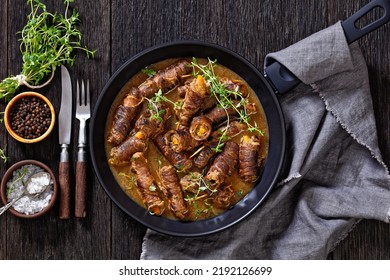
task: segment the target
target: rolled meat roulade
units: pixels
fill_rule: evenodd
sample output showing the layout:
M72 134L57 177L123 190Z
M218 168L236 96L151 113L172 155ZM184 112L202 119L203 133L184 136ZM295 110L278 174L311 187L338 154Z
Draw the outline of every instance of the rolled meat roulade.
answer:
M237 166L239 148L238 144L232 141L225 142L225 144L222 152L214 159L213 163L207 173L205 179L210 183L211 187L215 189L225 182L227 178L231 175L233 171Z
M163 166L160 170L161 185L160 186L161 190L168 200L169 204L169 208L176 217L180 219L184 219L186 214L188 211L187 206L185 202L180 184L175 168L170 165L166 165L168 166Z
M256 181L258 177L260 168L259 163L260 142L258 138L255 136L244 135L240 140L239 159L239 176L246 182L252 183Z
M147 161L142 152L138 152L133 155L131 163L131 171L136 174L136 185L141 197L143 202L150 214L160 216L164 212L165 208L164 200L161 198L159 190L157 185L149 169Z

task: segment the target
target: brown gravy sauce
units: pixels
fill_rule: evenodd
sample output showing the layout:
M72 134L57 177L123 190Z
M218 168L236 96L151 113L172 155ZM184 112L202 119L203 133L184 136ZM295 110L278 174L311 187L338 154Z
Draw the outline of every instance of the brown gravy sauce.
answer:
M264 135L259 137L261 144L261 158L266 159L268 148L268 130L267 121L261 104L256 95L246 82L239 76L228 68L219 64L215 69L215 74L220 77L225 77L234 80L239 80L245 84L249 93L249 103L255 103L257 111L253 116L252 114L250 122L253 126L256 122L258 128L261 129ZM125 193L133 200L143 207L144 207L142 200L137 190L135 174L130 171L130 164L125 166L116 166L110 165L111 170L118 183ZM137 87L149 77L141 71L131 78L120 91L114 101L109 112L106 124L105 133L105 151L108 159L110 156L110 151L113 145L107 142L107 138L108 134L111 129L114 114L116 109L120 104L131 87ZM227 210L225 209L218 209L209 205L202 200L196 200L195 202L187 203L189 214L187 220L198 220L213 217ZM160 182L158 171L161 167L169 163L161 154L151 141L149 141L147 149L144 154L147 159L152 174L157 184L161 183ZM232 175L229 181L233 188L235 193L234 200L232 204L233 206L245 196L254 187L254 183L246 183L239 178L237 169ZM168 59L149 66L148 68L157 71L165 68L179 60L177 59ZM176 88L166 94L165 96L175 102L179 99ZM175 127L176 117L173 115L168 121L167 126L167 130L171 129ZM177 219L167 206L162 216L172 219ZM244 133L241 133L232 140L239 144L241 138ZM206 64L208 60L202 59L198 59L199 64ZM178 173L179 179L188 173ZM194 166L190 171L201 171Z

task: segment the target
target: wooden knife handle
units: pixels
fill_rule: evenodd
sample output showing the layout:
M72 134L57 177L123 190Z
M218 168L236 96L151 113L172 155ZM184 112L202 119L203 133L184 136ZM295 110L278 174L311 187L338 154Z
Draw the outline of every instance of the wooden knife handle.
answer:
M75 203L75 216L79 218L83 218L86 217L86 195L87 191L86 176L86 162L84 161L78 161L76 164L76 182Z
M59 217L61 219L69 219L70 217L70 184L69 177L70 179L69 172L69 162L60 162L59 167L59 173L60 195Z

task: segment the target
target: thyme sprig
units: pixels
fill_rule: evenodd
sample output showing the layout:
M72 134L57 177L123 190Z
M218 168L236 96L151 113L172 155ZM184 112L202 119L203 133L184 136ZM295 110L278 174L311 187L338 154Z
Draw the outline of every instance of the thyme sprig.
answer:
M7 196L8 196L14 191L15 187L15 186L20 180L23 185L25 182L23 180L26 175L28 172L28 170L26 166L21 167L23 168L17 170L16 173L17 177L11 184L7 189Z
M136 176L132 176L127 174L123 172L120 172L118 175L122 177L126 180L127 184L126 189L129 190L133 189L135 185L137 180L136 181Z
M163 101L164 102L173 105L174 110L176 110L180 108L182 103L178 102L174 102L165 96L164 97L163 93L161 89L159 89L152 98L150 98L144 97L144 99L148 101L148 108L152 113L151 118L155 119L161 122L163 121L162 117L165 112L165 110L164 109L160 109Z
M207 213L211 212L215 214L216 214L213 203L210 202L206 199L204 202L205 207L204 208L200 208L197 204L194 204L195 212L196 217L198 217L204 214L209 214Z
M147 67L141 70L144 74L148 75L148 77L153 77L157 72L154 70L150 68Z
M147 107L151 113L150 118L153 119L157 120L159 122L163 122L163 118L161 117L165 114L166 110L165 109L161 109L161 101L163 100L162 97L162 90L160 89L159 91L155 93L155 96L151 98L143 97L144 99L148 101Z
M219 130L218 132L220 135L218 139L218 142L216 146L217 147L211 148L214 152L218 153L222 152L223 147L224 147L225 142L229 140L229 138L227 134L227 128L223 130ZM229 121L229 116L228 119L228 124L230 120Z
M210 188L211 184L204 179L204 174L196 172L192 172L188 175L190 175L189 180L194 183L197 187L197 192L192 195L186 195L185 200L190 203L208 196L208 194L203 192L208 191L210 191L208 192L213 193L217 192L217 189L212 189Z
M182 107L182 102L178 101L179 102L174 102L165 96L164 96L162 91L160 88L159 90L156 94L155 92L155 100L157 103L164 102L168 103L172 105L174 110L177 110Z
M0 159L2 159L5 164L8 160L8 156L7 156L5 151L6 149L6 145L4 148L0 148Z
M82 33L77 29L76 25L79 21L79 14L74 8L72 13L68 16L69 5L76 0L64 0L65 7L65 11L63 15L47 11L46 5L39 0L27 0L27 4L31 5L31 11L27 18L27 22L23 29L17 34L21 34L20 47L23 63L22 69L20 74L16 76L11 76L0 82L0 99L9 100L14 96L19 86L24 85L34 88L41 87L51 81L51 77L46 83L40 85L41 81L49 74L54 75L56 68L65 63L73 65L75 61L74 49L78 49L86 53L87 57L93 57L96 51L91 51L81 45Z
M225 110L227 117L227 123L229 126L230 120L229 115L226 109L233 108L238 113L238 117L239 121L244 123L248 126L248 131L259 134L259 135L263 136L263 132L258 128L256 123L253 125L250 123L251 119L247 109L248 101L239 90L238 88L231 90L226 87L219 79L215 73L214 69L217 65L216 60L212 61L209 57L207 64L202 64L198 63L197 59L193 58L191 62L193 69L193 76L202 75L206 81L209 86L210 92L213 97L217 100L219 106ZM219 142L217 146L213 149L217 152L221 152L224 145L224 141L226 141L226 129L219 138ZM237 102L239 103L233 102L232 98L239 101Z

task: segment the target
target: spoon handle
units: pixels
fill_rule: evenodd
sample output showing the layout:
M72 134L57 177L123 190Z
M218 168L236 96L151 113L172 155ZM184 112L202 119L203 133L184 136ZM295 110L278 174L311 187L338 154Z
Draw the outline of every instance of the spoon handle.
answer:
M24 196L22 195L17 198L8 203L2 207L0 209L0 215L1 215L7 211L10 207L20 199Z

